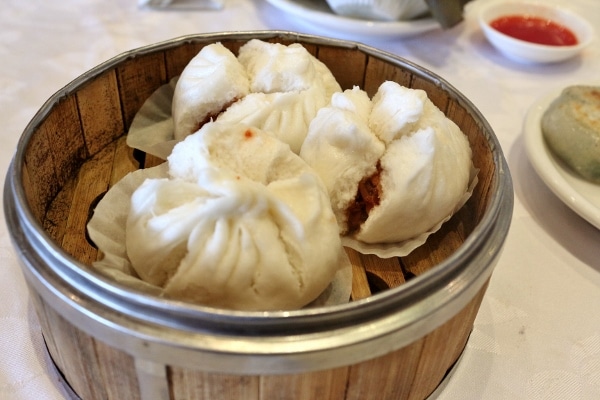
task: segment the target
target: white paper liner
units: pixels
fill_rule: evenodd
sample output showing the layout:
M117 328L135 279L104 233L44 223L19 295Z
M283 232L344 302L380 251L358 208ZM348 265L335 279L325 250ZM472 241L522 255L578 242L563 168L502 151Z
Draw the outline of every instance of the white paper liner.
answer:
M477 175L478 170L472 166L470 173L469 185L467 191L461 198L452 212L430 230L410 239L401 242L393 243L366 243L349 236L342 236L342 242L343 246L353 249L363 254L373 254L381 258L403 257L409 254L415 249L425 243L428 237L439 230L443 224L451 218L468 200L471 196L478 181Z
M101 273L119 283L148 294L162 296L162 288L148 283L139 278L128 260L125 243L126 231L126 223L130 208L130 200L133 193L146 179L163 178L168 178L168 164L164 163L156 167L138 170L128 174L110 189L96 207L92 217L87 226L89 236L96 246L103 252L104 256L101 260L94 262L93 266ZM349 302L352 286L352 266L346 254L342 249L339 262L340 266L333 280L321 295L306 307L342 304Z
M175 145L179 141L174 138L174 128L171 107L173 97L178 77L175 77L167 84L161 86L145 101L140 109L136 114L130 127L127 137L127 144L131 147L166 160Z

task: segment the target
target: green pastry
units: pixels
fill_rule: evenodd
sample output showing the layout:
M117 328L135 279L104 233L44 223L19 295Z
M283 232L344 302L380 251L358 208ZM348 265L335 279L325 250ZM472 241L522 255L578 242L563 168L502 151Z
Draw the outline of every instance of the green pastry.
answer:
M578 85L565 88L560 95L551 104L542 117L541 124L543 135L548 145L554 154L562 160L584 179L600 184L600 86L586 86Z

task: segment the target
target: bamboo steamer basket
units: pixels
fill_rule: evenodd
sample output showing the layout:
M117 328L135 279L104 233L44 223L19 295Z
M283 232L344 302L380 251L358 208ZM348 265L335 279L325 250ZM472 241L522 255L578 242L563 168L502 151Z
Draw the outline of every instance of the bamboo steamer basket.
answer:
M82 399L234 399L257 400L290 399L424 399L439 387L462 353L509 228L513 205L512 183L503 154L492 129L472 103L440 77L404 59L361 44L289 32L261 31L186 36L124 53L87 72L51 97L30 122L21 138L5 182L4 197L6 220L39 318L49 354L72 391ZM99 255L84 231L91 211L106 190L128 172L163 162L127 147L124 138L135 114L152 92L178 74L202 46L219 41L235 53L250 38L283 43L300 43L329 67L344 89L358 85L372 95L383 80L392 80L409 87L424 89L432 101L459 125L470 141L479 181L468 203L422 246L406 257L385 259L348 250L354 273L351 300L347 304L286 312L241 312L213 309L153 297L113 283L89 267Z

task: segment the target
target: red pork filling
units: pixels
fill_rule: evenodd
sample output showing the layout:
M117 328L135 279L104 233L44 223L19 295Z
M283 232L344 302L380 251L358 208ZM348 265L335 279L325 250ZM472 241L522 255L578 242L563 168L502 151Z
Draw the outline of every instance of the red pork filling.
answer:
M381 172L382 170L379 161L376 166L376 171L371 175L362 179L359 183L356 196L353 203L350 204L346 210L347 218L347 233L353 233L359 230L361 225L367 220L370 210L380 203L380 194L382 191L380 179Z
M207 114L204 119L199 122L196 127L196 131L192 132L193 133L200 129L203 126L208 123L212 120L215 120L233 104L240 100L240 98L236 97L235 96L232 100L224 104L222 108L219 111Z

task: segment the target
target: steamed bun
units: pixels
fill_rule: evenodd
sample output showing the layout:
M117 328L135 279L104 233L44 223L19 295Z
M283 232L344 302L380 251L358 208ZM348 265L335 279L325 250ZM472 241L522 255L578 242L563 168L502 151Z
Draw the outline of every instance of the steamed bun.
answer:
M266 93L251 93L239 101L233 104L217 118L217 122L234 124L242 123L256 127L270 134L289 145L293 153L299 153L308 131L308 127L318 110L329 103L329 97L319 85L303 90L297 91Z
M330 106L320 109L309 128L309 132L301 149L300 156L318 173L328 190L334 212L341 227L342 234L347 232L348 207L353 204L358 186L362 179L375 173L377 163L385 151L385 143L374 135L368 125L368 117L371 113L372 107L371 101L365 92L357 87L352 89L333 95Z
M174 125L174 139L181 140L198 129L206 122L215 117L230 104L243 97L250 92L250 82L246 70L233 53L220 43L215 43L206 46L186 65L179 78L175 87L172 103L172 113Z
M311 124L300 154L321 176L328 190L341 233L366 243L394 243L408 240L428 231L452 214L468 189L472 164L470 147L466 136L428 98L424 91L406 88L389 81L383 83L369 104L366 100L367 95L359 89L348 90L332 99L331 105L320 111ZM353 106L361 111L352 111Z
M329 285L338 269L343 250L336 223L325 188L317 175L287 145L258 129L241 124L231 125L214 122L205 125L201 130L177 144L168 159L169 179L147 179L132 196L126 236L127 253L133 267L142 279L162 287L166 297L222 308L245 310L277 310L301 308L316 298Z
M285 45L253 39L241 46L237 57L220 43L212 44L205 47L188 63L178 80L174 92L172 107L174 126L174 138L179 141L197 130L204 124L215 120L231 124L244 123L268 132L289 145L295 153L299 152L308 130L308 125L315 115L318 109L328 104L333 93L340 92L341 88L330 70L300 44Z
M238 60L246 68L250 81L250 90L255 93L266 93L300 91L316 86L322 88L328 98L335 92L341 91L339 84L329 69L319 60L308 52L301 44L295 43L288 45L267 42L256 39L252 39L242 46L239 51Z

